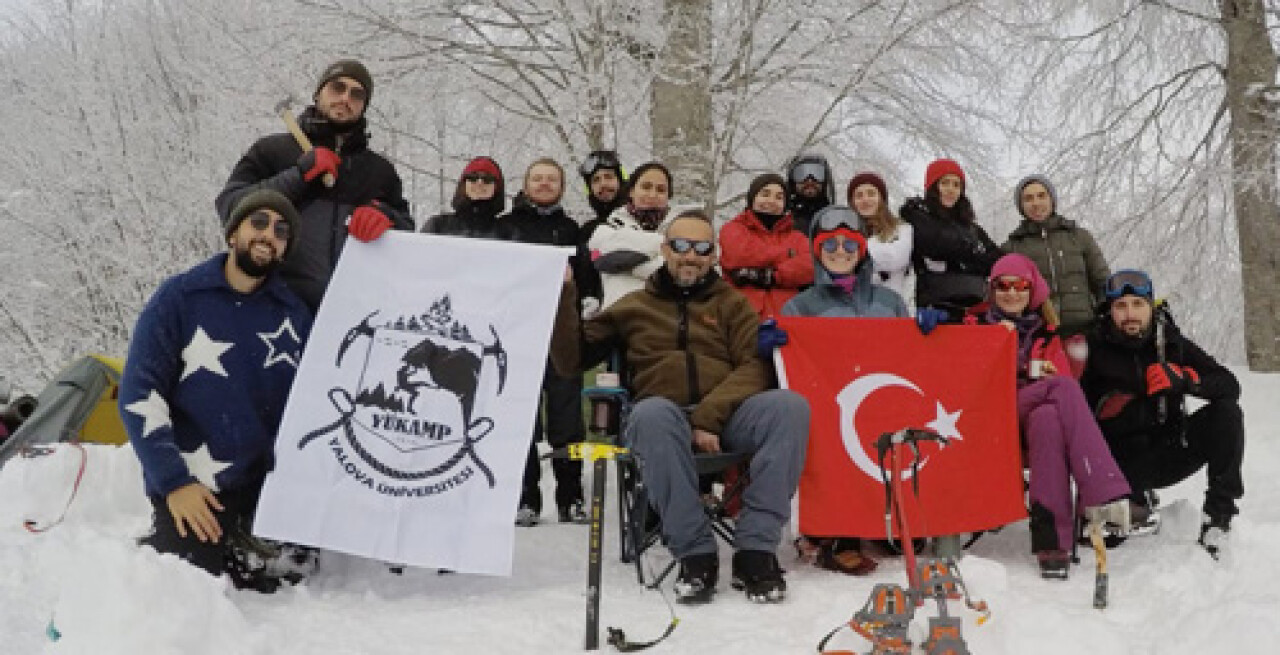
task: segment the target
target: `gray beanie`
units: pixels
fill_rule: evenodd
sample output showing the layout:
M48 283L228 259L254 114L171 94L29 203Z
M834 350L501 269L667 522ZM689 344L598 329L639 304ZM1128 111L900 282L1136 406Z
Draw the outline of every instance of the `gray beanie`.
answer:
M366 67L358 61L353 60L339 60L326 67L320 77L313 95L318 95L320 91L330 80L340 77L349 77L360 83L364 88L366 93L365 108L367 109L371 100L373 91L373 80Z
M1032 174L1025 177L1016 184L1014 196L1015 206L1022 217L1027 218L1021 206L1021 195L1025 187L1032 183L1039 183L1045 187L1051 199L1053 212L1056 213L1058 206L1058 198L1056 189L1044 174Z
M271 209L290 222L292 228L288 242L290 245L301 221L299 214L289 199L279 192L269 189L258 189L244 196L234 207L224 223L224 235L226 239L230 239L231 235L238 229L242 221L255 211L263 208Z

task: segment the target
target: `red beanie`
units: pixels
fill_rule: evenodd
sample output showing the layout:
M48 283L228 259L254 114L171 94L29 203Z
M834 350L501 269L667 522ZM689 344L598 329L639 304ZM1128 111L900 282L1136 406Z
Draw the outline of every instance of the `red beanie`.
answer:
M878 190L885 205L888 206L889 199L888 198L887 187L883 179L875 173L871 172L861 172L854 176L850 181L847 188L847 203L851 208L853 205L853 200L854 192L858 186L869 184L873 186Z
M933 186L940 178L948 174L953 174L959 177L963 186L966 182L965 175L958 163L950 159L937 159L929 164L926 170L924 188L927 190Z
M1049 286L1039 271L1035 263L1025 255L1015 253L1002 256L992 267L990 277L992 281L1004 276L1014 276L1030 281L1032 286L1028 307L1029 310L1038 310L1050 294Z
M463 176L474 173L486 173L498 179L502 177L499 168L493 160L487 157L477 157L468 163L463 172Z

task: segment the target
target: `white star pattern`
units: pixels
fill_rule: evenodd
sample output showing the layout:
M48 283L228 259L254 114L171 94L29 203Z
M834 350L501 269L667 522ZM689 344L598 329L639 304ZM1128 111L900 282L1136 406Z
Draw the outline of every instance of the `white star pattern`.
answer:
M263 332L257 333L258 337L269 347L268 355L264 361L263 368L268 368L280 362L287 362L295 368L299 365L290 349L300 344L300 341L290 319L286 317L275 332ZM277 341L286 335L292 342L278 346Z
M959 410L953 413L947 412L941 402L935 401L937 415L933 421L929 422L926 426L942 437L957 440L964 440L957 427L957 423L963 411Z
M197 328L190 342L182 352L184 367L180 380L184 380L190 375L203 368L222 377L228 377L227 373L220 360L221 355L233 347L232 342L221 342L212 340L201 326Z
M209 452L207 444L202 444L197 450L191 453L182 453L181 455L187 466L189 472L200 482L214 492L220 491L214 476L232 465L230 462L224 462L214 459Z
M158 429L171 425L170 412L165 400L156 390L151 390L147 397L125 406L127 410L143 418L144 422L142 434L144 438L150 437Z

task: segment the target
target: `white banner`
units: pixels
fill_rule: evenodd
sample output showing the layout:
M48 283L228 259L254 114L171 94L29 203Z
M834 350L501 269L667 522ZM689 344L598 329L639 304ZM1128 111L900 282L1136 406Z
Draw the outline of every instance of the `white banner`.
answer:
M265 485L253 529L256 535L335 550L390 562L483 574L510 575L515 512L545 365L551 327L570 249L473 239L390 232L370 244L349 239L327 291L298 370L276 444L276 466Z

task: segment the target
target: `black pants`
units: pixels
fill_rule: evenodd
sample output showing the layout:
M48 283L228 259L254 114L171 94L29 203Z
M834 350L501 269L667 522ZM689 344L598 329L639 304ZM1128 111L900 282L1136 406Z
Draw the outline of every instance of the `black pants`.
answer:
M582 414L582 381L580 376L564 377L555 372L548 363L542 386L542 398L545 405L545 430L541 407L535 416L534 433L524 472L520 504L541 513L542 501L539 485L541 474L541 463L538 457L537 442L544 438L552 448L559 448L571 443L582 441L585 433ZM551 464L556 483L555 499L558 507L566 507L575 502L583 500L582 475L582 461L552 459Z
M214 494L225 509L221 512L212 510L224 536L217 542L202 542L188 526L185 537L179 535L175 522L164 498L150 497L153 507L153 524L152 533L138 541L142 545L150 546L160 553L170 553L216 576L230 572L228 568L229 555L228 536L233 530L240 529L246 532L250 529L261 488L261 483L248 487Z
M1112 443L1113 454L1136 495L1145 490L1168 487L1185 479L1206 465L1208 477L1204 513L1216 516L1231 516L1238 513L1235 501L1242 497L1244 491L1241 471L1244 447L1243 413L1236 401L1211 401L1185 419L1185 446L1177 430L1129 438L1120 443Z

